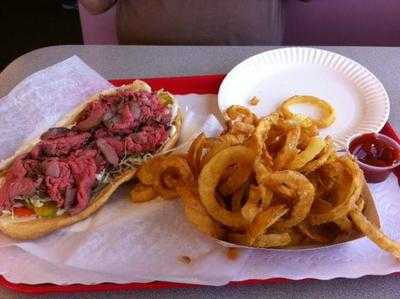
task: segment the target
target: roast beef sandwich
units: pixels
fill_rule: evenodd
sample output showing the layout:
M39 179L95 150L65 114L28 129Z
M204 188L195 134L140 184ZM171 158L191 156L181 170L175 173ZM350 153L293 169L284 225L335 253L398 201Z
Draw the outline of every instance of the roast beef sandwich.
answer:
M40 237L89 217L105 204L112 194L120 185L133 177L138 165L155 154L170 149L176 142L180 132L182 119L179 108L173 96L167 92L162 90L153 92L145 82L137 80L130 84L104 91L91 97L66 116L54 127L45 132L36 140L27 143L17 151L15 155L0 163L0 231L15 239L26 240Z

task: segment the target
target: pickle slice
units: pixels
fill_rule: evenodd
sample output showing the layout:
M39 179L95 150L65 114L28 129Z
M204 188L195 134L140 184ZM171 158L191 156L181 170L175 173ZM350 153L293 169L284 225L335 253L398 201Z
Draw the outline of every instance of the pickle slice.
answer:
M45 202L42 207L34 207L34 210L37 215L41 217L48 218L52 218L56 216L58 208L57 207L56 202L50 201L49 202Z

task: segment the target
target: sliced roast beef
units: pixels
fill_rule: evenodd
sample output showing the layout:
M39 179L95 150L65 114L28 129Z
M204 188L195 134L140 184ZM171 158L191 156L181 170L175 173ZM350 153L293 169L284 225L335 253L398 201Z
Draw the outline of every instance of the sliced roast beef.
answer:
M157 122L166 125L170 123L171 117L170 110L166 107L161 104L155 93L141 92L137 92L139 93L135 93L135 101L140 107L140 121L143 125L149 122Z
M103 139L111 146L113 147L118 156L119 157L123 157L125 153L125 150L124 141L117 137L104 137Z
M47 192L51 199L56 202L58 207L63 207L65 199L65 194L68 187L73 183L73 179L69 165L66 162L53 159L45 162L45 171L46 175L45 180Z
M103 170L110 164L114 165L113 163L118 160L123 157L125 153L124 144L123 140L120 139L122 138L116 137L106 137L102 138L97 138L96 140L100 139L103 141L99 142L102 144L106 143L106 145L100 145L100 147L99 146L97 140L96 142L96 146L99 150L97 155L96 156L95 160L97 168L97 173L101 172ZM106 159L106 156L107 152L115 152L117 156L117 157L112 158L114 162L112 163ZM111 146L112 150L108 148ZM113 153L110 155L114 155ZM100 148L101 146L103 149Z
M40 136L41 141L42 140L55 139L57 138L69 136L71 134L73 134L73 131L67 128L63 127L54 127L56 128L51 128Z
M40 161L33 159L27 158L25 158L21 160L26 171L27 171L26 176L31 178L36 179L40 177L42 172L42 167Z
M128 153L133 153L150 152L155 150L166 140L168 136L167 132L163 126L159 125L155 125L151 126L146 126L142 128L139 132L131 134L125 138L125 145Z
M118 104L122 101L124 101L129 98L129 97L130 96L123 92L121 94L121 92L115 95L103 95L100 100L102 104L107 106L110 110L113 110L113 107L117 107Z
M49 159L42 162L42 163L45 175L47 176L54 177L56 178L60 176L61 169L59 161L56 159Z
M105 124L109 129L109 131L113 133L126 134L130 133L134 129L138 127L139 125L139 119L134 119L130 108L128 104L126 104L120 109L119 109L116 115L107 121L106 120Z
M22 160L20 156L13 164L8 171L6 175L4 183L0 189L0 208L4 210L5 209L10 209L14 203L15 197L20 196L24 196L33 194L35 190L41 182L40 180L35 181L32 179L24 176L28 173L27 172L23 165Z
M95 158L95 161L97 170L96 173L100 173L102 171L108 166L108 162L107 161L104 157L102 153L99 150Z
M31 158L36 160L39 159L42 153L42 148L40 144L41 143L37 144L33 147L33 148L29 154L29 155Z
M108 107L101 101L96 101L88 104L88 105L83 112L81 118L80 118L75 126L75 128L81 131L87 131L93 128L101 123L103 119L104 114L108 111Z
M117 166L119 161L119 158L117 153L113 147L109 144L108 144L106 140L102 138L100 138L96 140L96 142L97 146L104 156L108 162L114 166Z
M94 132L94 138L96 139L101 138L108 137L112 136L112 133L108 130L109 129L105 127L101 127L97 129Z
M76 195L76 188L74 188L70 186L68 186L65 193L64 209L68 210L72 208L74 201L75 203Z
M134 101L132 103L131 101L130 108L133 118L136 120L139 120L141 115L141 108L139 104L140 103L138 103Z
M44 153L48 156L57 156L68 155L72 151L83 147L88 140L91 136L91 133L76 133L72 135L61 137L54 139L44 140L39 143L39 145Z
M72 172L76 187L77 191L76 199L77 203L70 211L71 214L75 214L85 209L89 204L89 200L91 195L91 191L96 181L96 163L95 158L97 154L97 150L79 150L70 156L68 160L68 164Z
M103 123L107 123L111 121L115 116L115 112L111 111L107 111L103 116L102 119Z

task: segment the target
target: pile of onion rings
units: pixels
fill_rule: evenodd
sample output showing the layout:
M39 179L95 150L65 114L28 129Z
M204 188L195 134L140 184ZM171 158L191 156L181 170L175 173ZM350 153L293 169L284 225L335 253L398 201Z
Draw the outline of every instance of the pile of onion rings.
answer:
M183 155L173 154L155 157L140 168L136 175L138 182L132 189L131 198L133 202L144 202L160 196L166 199L181 198L187 218L198 230L212 237L240 245L265 248L302 246L320 244L331 244L345 241L355 234L364 234L383 249L400 258L400 246L388 238L363 215L364 203L362 192L364 181L362 172L351 156L337 156L331 137L323 139L318 136L318 129L330 125L334 120L334 110L329 104L322 100L312 97L294 97L284 102L275 113L262 118L257 117L245 107L233 106L227 109L224 115L226 119L226 129L219 137L208 137L203 134L198 135L192 143L187 153ZM325 120L315 120L289 112L288 105L302 102L315 103L325 111Z

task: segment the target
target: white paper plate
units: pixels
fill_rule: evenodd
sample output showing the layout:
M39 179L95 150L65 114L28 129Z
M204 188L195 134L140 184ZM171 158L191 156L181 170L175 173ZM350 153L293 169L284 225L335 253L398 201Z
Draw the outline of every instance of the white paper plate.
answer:
M350 59L335 53L323 50L311 48L292 47L267 51L246 59L231 70L223 81L219 90L218 99L219 108L222 112L231 105L236 104L246 106L260 116L273 112L283 100L294 95L312 95L328 101L336 110L336 121L328 128L321 130L321 136L331 135L338 146L344 146L348 138L355 134L380 130L388 119L390 107L388 95L382 84L373 74L360 64ZM294 111L316 116L314 108L300 105L293 107ZM257 106L249 106L249 99L254 96L258 96L261 100Z

